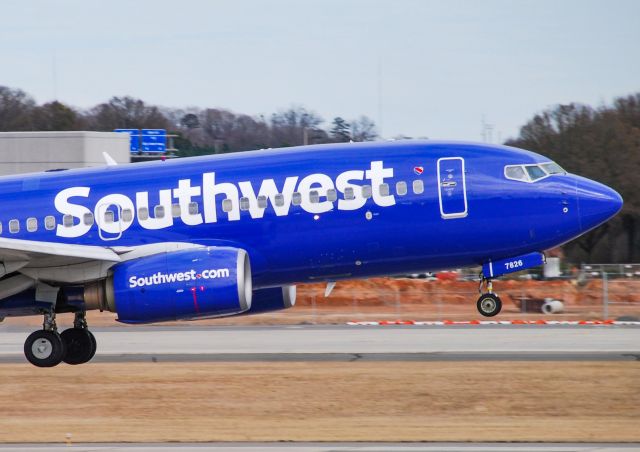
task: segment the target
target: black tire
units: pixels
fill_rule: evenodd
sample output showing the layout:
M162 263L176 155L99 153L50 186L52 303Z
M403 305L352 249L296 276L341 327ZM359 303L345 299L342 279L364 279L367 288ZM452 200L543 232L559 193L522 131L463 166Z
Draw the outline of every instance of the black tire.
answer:
M24 344L24 350L25 356L30 363L38 367L52 367L58 365L65 358L65 346L60 335L56 332L44 330L40 330L29 335Z
M499 297L494 294L487 293L482 295L481 295L477 301L477 306L478 312L482 315L486 317L492 317L500 313L502 307L502 303Z
M88 361L90 361L95 355L97 348L97 342L94 335L88 330L87 331L88 335L89 334L92 344L92 347L90 355Z
M63 360L68 364L74 365L86 363L91 359L91 355L93 348L93 342L91 339L91 334L87 329L81 328L71 328L64 331L61 335L61 337L66 349L66 353Z

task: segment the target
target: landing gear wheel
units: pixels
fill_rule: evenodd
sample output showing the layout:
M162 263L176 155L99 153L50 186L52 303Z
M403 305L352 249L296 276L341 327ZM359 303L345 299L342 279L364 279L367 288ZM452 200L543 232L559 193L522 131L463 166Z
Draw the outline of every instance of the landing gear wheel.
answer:
M95 355L97 348L97 342L94 335L88 330L87 329L87 333L89 334L90 339L92 343L92 347L90 355L88 361L90 361Z
M71 328L64 331L61 335L62 341L64 342L66 353L63 359L67 364L76 365L88 362L92 357L95 352L95 339L93 339L93 335L85 328Z
M500 312L502 307L502 303L499 297L492 293L485 293L480 296L477 302L477 308L479 313L486 317L492 317L496 315Z
M24 352L26 357L29 362L38 367L52 367L57 365L65 358L65 346L60 336L57 332L46 330L40 330L29 335L24 344Z

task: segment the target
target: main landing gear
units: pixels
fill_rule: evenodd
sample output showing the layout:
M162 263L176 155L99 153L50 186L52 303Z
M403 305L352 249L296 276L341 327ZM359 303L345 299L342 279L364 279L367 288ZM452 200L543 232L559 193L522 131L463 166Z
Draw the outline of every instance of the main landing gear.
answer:
M24 352L28 361L38 367L54 367L63 361L73 365L86 363L92 359L97 349L97 344L94 336L88 329L84 311L75 313L74 327L66 330L59 335L55 319L55 312L51 311L44 314L43 329L32 333L26 340L24 346Z
M490 278L485 278L481 276L479 291L481 294L477 301L477 308L480 314L486 317L492 317L496 315L501 311L502 303L499 297L493 292L492 281ZM483 292L483 285L486 285L486 292Z

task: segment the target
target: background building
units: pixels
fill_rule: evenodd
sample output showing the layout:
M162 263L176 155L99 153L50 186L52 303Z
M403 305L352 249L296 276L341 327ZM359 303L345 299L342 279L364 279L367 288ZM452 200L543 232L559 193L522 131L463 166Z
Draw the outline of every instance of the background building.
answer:
M98 166L107 165L102 152L107 152L117 163L129 163L131 159L128 135L114 132L64 131L60 132L0 132L0 175L10 175L51 170Z

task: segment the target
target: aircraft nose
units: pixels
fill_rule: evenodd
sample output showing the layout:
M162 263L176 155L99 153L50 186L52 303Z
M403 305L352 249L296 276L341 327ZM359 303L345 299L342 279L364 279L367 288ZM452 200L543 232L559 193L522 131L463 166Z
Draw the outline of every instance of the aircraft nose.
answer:
M577 199L581 230L585 232L594 228L605 222L619 212L623 205L623 200L619 193L605 185L588 179L580 178L577 183Z

